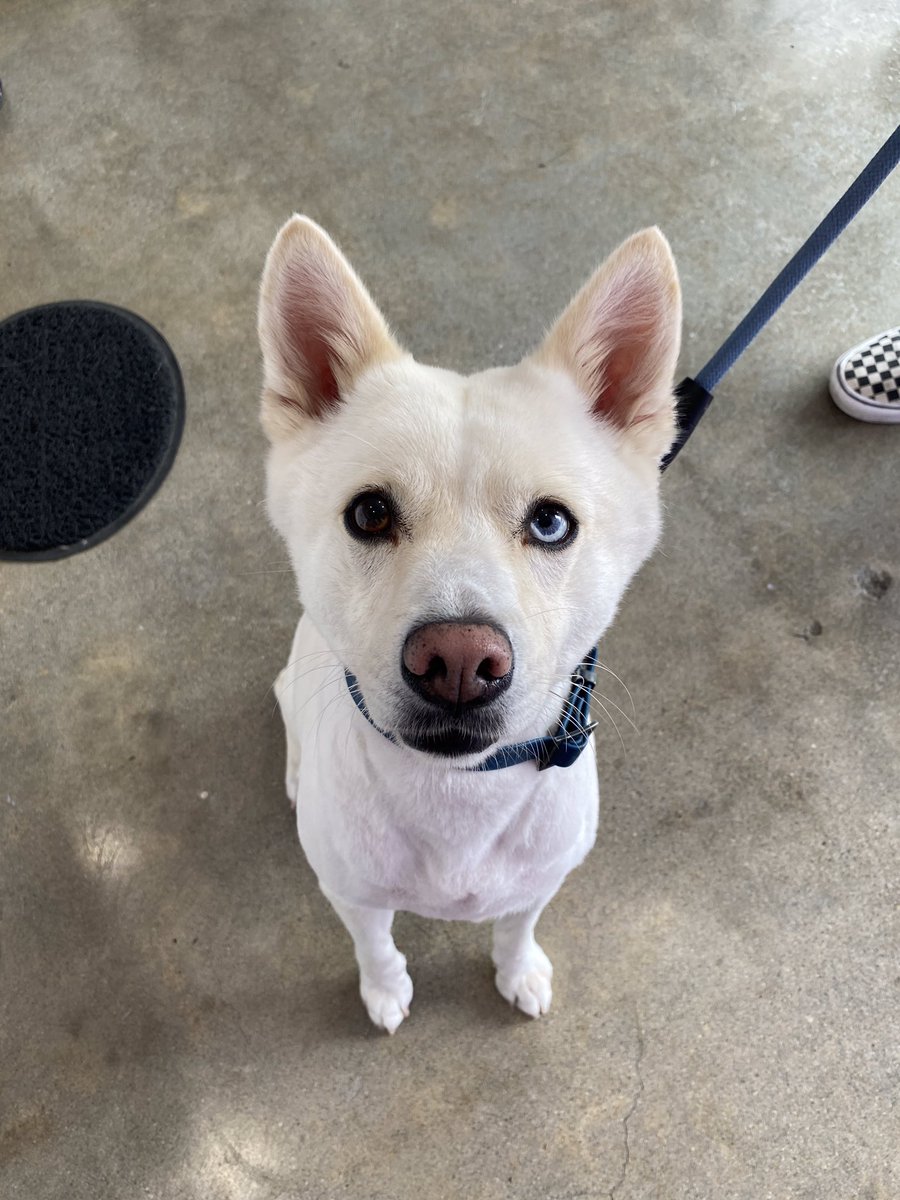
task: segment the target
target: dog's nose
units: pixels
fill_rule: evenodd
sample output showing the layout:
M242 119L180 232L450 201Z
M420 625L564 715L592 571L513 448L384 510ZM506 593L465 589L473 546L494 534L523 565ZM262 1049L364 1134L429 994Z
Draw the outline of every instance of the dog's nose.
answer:
M402 657L405 678L412 688L429 700L457 707L489 702L506 689L512 681L513 657L511 645L505 634L490 625L443 622L423 625L412 631L405 641Z

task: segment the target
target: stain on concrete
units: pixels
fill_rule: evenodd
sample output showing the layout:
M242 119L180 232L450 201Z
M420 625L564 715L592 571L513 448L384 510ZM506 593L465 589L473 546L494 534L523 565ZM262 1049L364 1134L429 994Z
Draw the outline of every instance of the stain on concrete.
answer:
M447 231L456 229L459 223L460 205L457 198L451 196L436 200L431 207L429 218L432 225L436 228Z
M893 577L890 571L866 565L859 569L855 575L855 579L860 591L869 599L880 600L886 595L893 583Z
M53 1123L50 1115L43 1106L38 1106L24 1109L9 1122L0 1127L0 1168L7 1166L12 1160L36 1148L48 1138L53 1130Z

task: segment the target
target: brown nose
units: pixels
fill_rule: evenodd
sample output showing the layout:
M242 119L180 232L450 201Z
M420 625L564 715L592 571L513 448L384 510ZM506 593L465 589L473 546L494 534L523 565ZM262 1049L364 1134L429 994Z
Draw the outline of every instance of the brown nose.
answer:
M405 677L410 686L428 699L456 707L490 702L508 687L512 679L513 663L512 649L508 639L500 630L488 625L453 622L443 622L423 625L412 631L405 641L402 657Z

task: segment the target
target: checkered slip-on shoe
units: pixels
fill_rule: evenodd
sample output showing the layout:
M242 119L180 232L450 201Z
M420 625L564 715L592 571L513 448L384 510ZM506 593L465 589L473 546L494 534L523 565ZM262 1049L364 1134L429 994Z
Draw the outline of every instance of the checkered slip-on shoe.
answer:
M838 407L852 417L869 422L884 423L900 423L900 328L893 328L853 348L839 357L833 367L830 379L830 394Z

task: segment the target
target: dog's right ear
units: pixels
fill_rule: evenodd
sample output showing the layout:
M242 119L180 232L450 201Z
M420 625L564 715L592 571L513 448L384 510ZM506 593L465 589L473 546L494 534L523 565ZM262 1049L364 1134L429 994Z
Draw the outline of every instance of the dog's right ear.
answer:
M325 419L360 375L371 366L405 356L358 276L330 237L310 219L295 215L281 228L269 252L261 283L258 314L258 330L265 368L261 418L266 433L272 442L291 436L310 419Z

